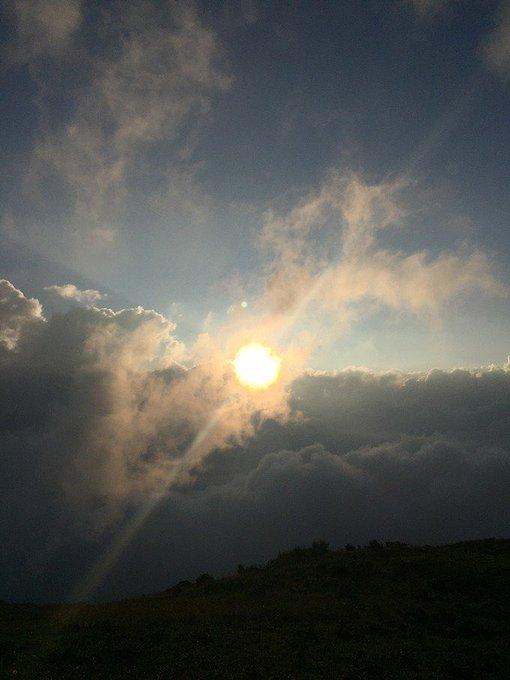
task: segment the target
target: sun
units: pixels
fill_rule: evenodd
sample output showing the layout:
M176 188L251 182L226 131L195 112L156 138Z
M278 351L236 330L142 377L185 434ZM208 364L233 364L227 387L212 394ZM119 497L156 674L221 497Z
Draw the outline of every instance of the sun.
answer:
M238 380L244 385L254 389L265 389L275 382L278 377L280 370L281 360L271 352L269 348L257 343L253 343L244 346L239 350L233 362L234 367Z

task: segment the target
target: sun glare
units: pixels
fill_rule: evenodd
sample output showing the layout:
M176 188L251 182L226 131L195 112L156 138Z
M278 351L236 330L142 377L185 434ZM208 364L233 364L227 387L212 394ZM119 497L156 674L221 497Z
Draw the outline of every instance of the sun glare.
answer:
M254 389L265 389L275 382L279 375L281 360L273 354L270 349L257 343L253 343L242 347L238 352L233 363L238 380L244 385Z

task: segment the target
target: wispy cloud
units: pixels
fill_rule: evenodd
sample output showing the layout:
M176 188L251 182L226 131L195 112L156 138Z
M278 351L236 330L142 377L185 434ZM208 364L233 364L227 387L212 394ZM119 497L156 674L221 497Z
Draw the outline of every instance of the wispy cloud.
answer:
M316 317L318 310L348 317L351 310L362 301L370 306L375 302L393 309L437 315L443 304L452 296L477 290L494 295L506 295L504 286L493 275L489 256L479 249L450 251L433 254L424 250L407 253L385 247L380 240L381 235L393 228L404 230L412 219L411 209L403 198L411 183L400 181L370 184L356 174L334 172L320 188L283 213L267 212L261 241L268 254L268 276L266 286L266 297L274 311L291 315L299 308L302 315L310 307Z
M222 47L214 31L204 24L193 3L180 4L169 1L161 3L143 2L111 3L101 8L94 24L96 50L90 51L86 40L81 40L73 69L61 67L59 60L41 61L35 48L24 51L38 89L40 125L28 169L23 182L25 204L10 206L12 217L18 228L34 246L49 247L41 231L41 222L50 214L53 235L60 231L62 245L79 260L113 248L135 207L151 218L175 219L182 214L188 214L194 219L202 219L207 205L207 197L196 179L201 161L192 155L198 129L208 115L215 96L229 88L232 80L226 69ZM32 31L41 34L44 44L36 50L62 49L73 38L84 38L79 2L64 3L56 1L47 3L16 2L14 14L19 28L16 50L21 52ZM45 188L50 181L59 200L49 201ZM53 103L57 91L66 105L56 110ZM65 6L60 14L57 5Z
M501 5L497 15L496 26L488 38L485 45L485 56L489 67L498 73L502 76L507 77L510 73L510 2L504 0Z
M126 178L128 171L141 172L139 152L159 140L175 141L186 119L208 112L211 94L228 87L230 80L216 65L219 49L214 33L203 26L193 9L165 3L165 13L143 4L130 6L118 25L118 15L107 18L105 27L114 42L119 41L119 48L104 60L92 63L93 74L88 86L78 94L74 115L63 129L54 134L49 133L36 150L36 157L58 171L72 191L78 216L85 222L89 221L100 226L116 221L127 191Z
M14 12L17 35L17 43L11 54L17 60L29 63L41 57L47 56L62 58L63 54L68 47L74 35L79 28L82 20L82 0L8 0L7 5Z
M402 0L405 4L413 8L421 18L426 18L437 14L444 10L448 5L452 4L452 0Z

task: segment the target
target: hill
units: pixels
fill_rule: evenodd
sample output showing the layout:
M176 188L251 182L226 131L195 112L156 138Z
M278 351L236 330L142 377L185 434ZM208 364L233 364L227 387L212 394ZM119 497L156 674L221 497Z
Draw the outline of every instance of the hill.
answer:
M0 676L7 678L222 678L442 678L509 678L510 670L510 541L492 539L432 547L373 543L363 548L348 547L334 551L322 542L282 554L262 567L239 567L237 575L218 579L204 574L193 583L183 582L160 594L113 603L46 606L0 604Z

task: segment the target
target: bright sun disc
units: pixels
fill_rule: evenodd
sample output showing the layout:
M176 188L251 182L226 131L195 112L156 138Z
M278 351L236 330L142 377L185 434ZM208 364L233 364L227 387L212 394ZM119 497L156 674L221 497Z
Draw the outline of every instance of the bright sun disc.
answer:
M278 377L280 369L280 359L272 354L269 348L259 344L254 343L243 347L239 350L233 362L238 380L243 384L254 389L261 389L269 387Z

